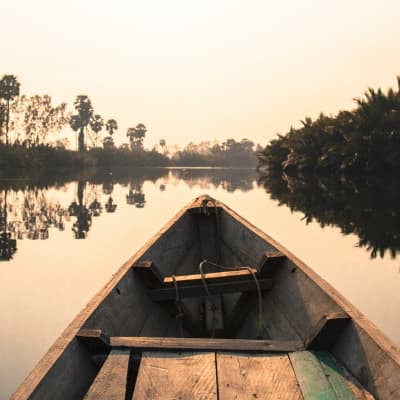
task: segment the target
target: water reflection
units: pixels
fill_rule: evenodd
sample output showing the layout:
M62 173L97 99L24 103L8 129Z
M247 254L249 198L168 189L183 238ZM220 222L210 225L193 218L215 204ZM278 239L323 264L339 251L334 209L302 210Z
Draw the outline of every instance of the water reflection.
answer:
M194 168L192 169L173 169L172 174L175 179L184 180L188 185L191 188L198 185L205 189L210 188L214 189L219 188L231 193L236 190L240 190L244 192L250 191L254 188L255 172L251 169L198 169Z
M204 189L221 188L231 193L236 190L247 191L251 190L254 186L256 176L253 170L169 169L154 168L133 170L120 169L109 171L88 170L80 174L73 179L72 175L67 175L63 178L51 176L34 177L14 180L0 181L0 260L11 260L17 249L17 241L25 239L34 240L45 240L50 238L52 228L61 231L72 232L75 239L86 239L97 218L101 217L104 213L115 213L118 209L118 201L122 201L139 209L144 208L147 202L144 187L145 182L157 183L158 191L164 192L170 182L184 181L190 188L197 185ZM127 189L123 196L114 194L114 188L117 185ZM54 200L55 193L59 198L61 193L64 201Z
M126 200L127 204L131 205L135 205L138 208L142 208L144 207L146 202L145 197L145 195L143 191L143 180L142 180L137 177L135 177L130 181L128 194L126 196Z
M371 258L379 256L383 257L387 251L394 259L400 248L400 188L396 179L377 177L328 177L311 175L295 176L265 174L260 176L259 182L274 199L287 206L293 211L303 212L305 221L309 223L315 220L322 226L336 226L340 228L343 234L356 234L359 239L357 245L366 248L370 253Z

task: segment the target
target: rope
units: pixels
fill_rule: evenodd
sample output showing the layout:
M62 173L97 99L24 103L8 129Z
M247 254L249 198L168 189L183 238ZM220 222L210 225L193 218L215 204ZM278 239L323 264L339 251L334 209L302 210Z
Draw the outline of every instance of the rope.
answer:
M203 266L206 264L210 265L223 270L230 270L228 271L237 270L246 270L250 272L255 282L257 290L258 295L259 317L258 336L261 336L261 330L263 326L263 321L262 314L263 316L262 301L262 294L260 285L258 279L253 270L249 267L230 267L221 265L207 260L202 260L199 265L199 270L204 288L208 297L209 297L212 303L213 314L214 313L213 317L212 336L215 332L215 305L210 292L208 288L203 270Z
M207 263L207 260L203 260L199 265L199 270L201 277L203 286L208 297L211 303L211 309L213 313L211 336L213 339L215 335L215 328L216 312L216 308L213 297L212 297L207 285L204 272L203 271L203 267L204 263Z
M181 305L178 287L178 283L177 283L175 275L172 275L172 279L174 283L176 295L176 299L175 300L178 313L176 314L176 318L179 322L179 324L180 336L183 337L183 322L184 314Z

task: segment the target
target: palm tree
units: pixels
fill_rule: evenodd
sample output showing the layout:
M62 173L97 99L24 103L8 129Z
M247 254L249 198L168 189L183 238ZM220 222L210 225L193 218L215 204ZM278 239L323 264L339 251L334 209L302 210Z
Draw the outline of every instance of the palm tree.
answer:
M93 108L90 99L85 95L78 95L74 103L77 114L71 116L70 123L71 128L75 131L79 131L78 142L78 151L85 151L84 130L89 124L92 118L93 114Z
M94 146L97 147L97 141L99 132L101 131L104 125L104 121L102 117L100 115L96 114L97 115L94 115L90 121L90 127L92 131L93 131L95 135L94 142Z
M117 121L114 119L109 119L106 123L105 127L107 131L111 136L113 135L114 131L118 129Z
M20 84L17 79L14 75L4 75L0 82L0 99L4 99L6 102L6 111L5 115L6 125L6 142L8 145L8 140L10 109L10 101L15 97L19 95L20 91Z

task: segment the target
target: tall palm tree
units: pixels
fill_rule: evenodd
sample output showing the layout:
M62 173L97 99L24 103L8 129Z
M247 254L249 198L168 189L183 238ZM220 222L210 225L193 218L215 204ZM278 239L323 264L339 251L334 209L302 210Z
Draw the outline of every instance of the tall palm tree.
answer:
M8 138L10 114L10 102L13 98L18 96L20 92L20 84L17 79L14 75L4 75L0 81L0 99L6 100L6 111L5 115L6 123L6 142L8 145Z
M85 151L85 146L84 133L85 129L89 124L92 118L93 114L93 108L90 99L85 95L78 95L74 103L77 114L71 116L70 123L71 128L75 131L79 131L78 142L78 151Z
M95 135L94 142L94 146L97 147L97 143L98 135L101 131L104 125L104 121L102 117L100 115L96 114L95 114L90 121L90 127L92 131L93 131Z

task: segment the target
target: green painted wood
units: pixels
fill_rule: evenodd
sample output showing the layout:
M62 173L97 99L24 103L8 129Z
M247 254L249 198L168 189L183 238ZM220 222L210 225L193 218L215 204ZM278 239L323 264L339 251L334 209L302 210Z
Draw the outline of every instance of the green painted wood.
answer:
M334 391L338 400L352 400L356 399L347 383L347 380L344 374L344 372L341 366L339 366L334 358L330 353L326 352L314 352L314 354L318 359L322 366L326 376Z
M289 353L291 363L304 398L304 400L338 400L336 394L326 376L322 366L317 357L312 352L302 351L302 352Z

